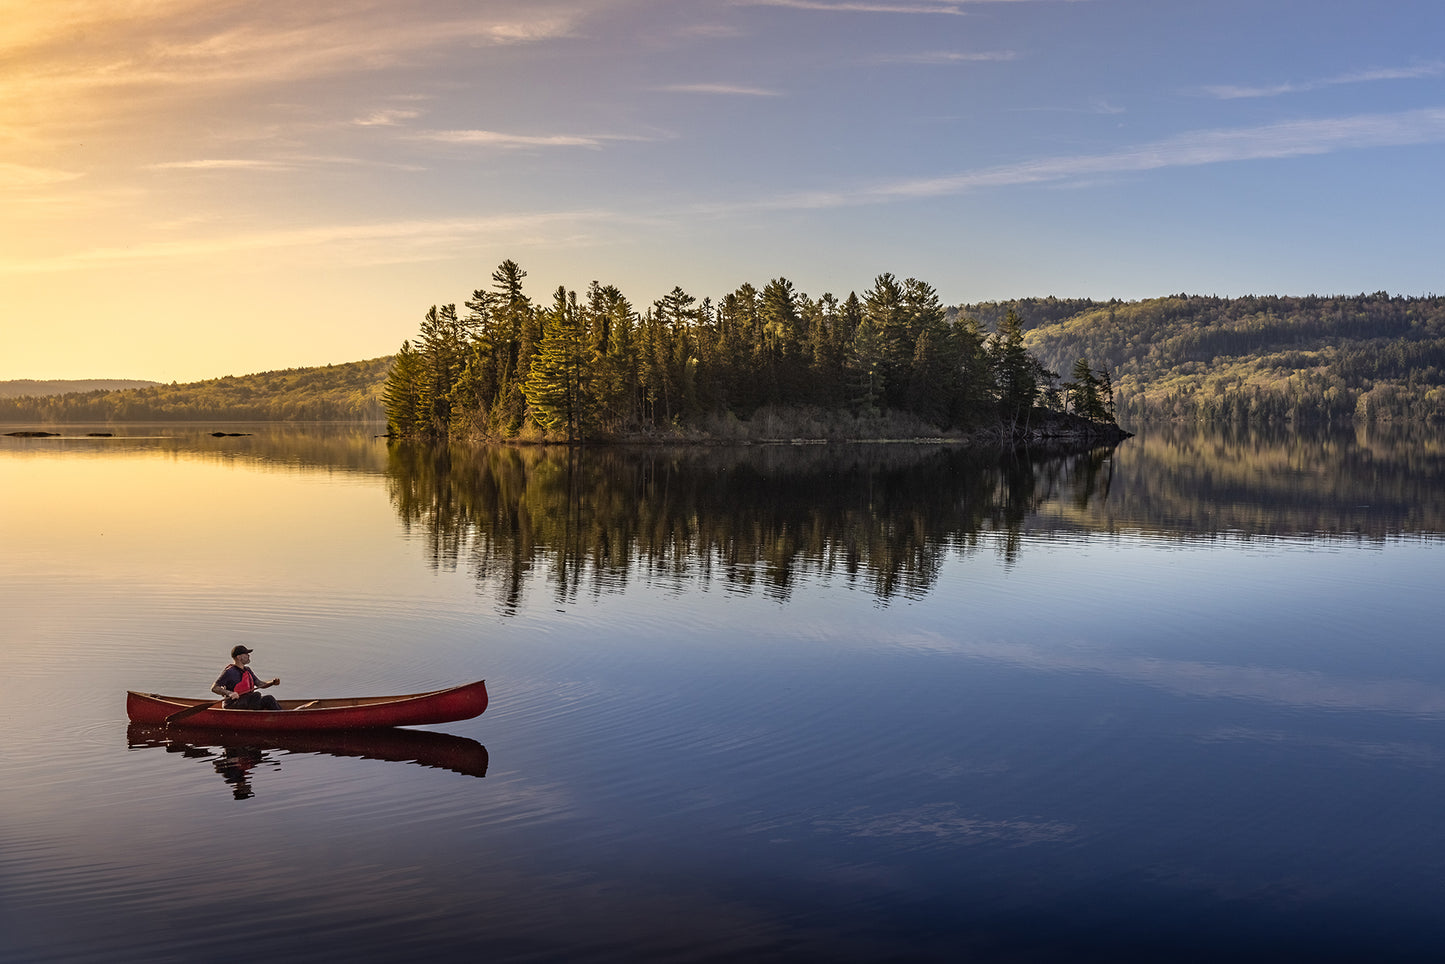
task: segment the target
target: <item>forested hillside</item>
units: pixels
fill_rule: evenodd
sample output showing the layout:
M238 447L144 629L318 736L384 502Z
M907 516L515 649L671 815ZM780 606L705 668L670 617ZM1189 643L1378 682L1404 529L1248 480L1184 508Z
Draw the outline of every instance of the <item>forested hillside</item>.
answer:
M1080 357L1111 375L1120 419L1187 418L1246 420L1445 419L1445 297L1405 298L1380 292L1372 295L1225 298L1178 295L1136 302L1100 302L1041 299L960 307L959 313L988 320L1012 310L1026 328L1025 344L1046 367L1065 370Z
M129 379L44 380L19 379L0 381L0 398L9 398L23 396L43 396L96 391L110 391L151 386L159 384L153 381Z
M269 420L390 419L397 434L472 434L496 438L576 438L652 431L726 435L730 425L785 409L810 413L809 435L836 436L864 421L918 434L1025 420L1034 407L1077 412L1095 420L1200 419L1244 422L1445 419L1445 298L1386 295L1219 298L1181 294L1135 302L1048 298L945 307L926 283L881 274L863 294L808 296L780 277L759 289L747 283L715 302L676 289L640 312L616 288L593 283L584 296L559 288L548 305L535 304L522 290L523 270L504 261L488 290L476 290L463 311L445 304L427 311L419 333L397 356L323 367L282 370L192 383L46 394L55 383L11 382L32 389L20 397L0 397L0 421L46 423L192 419Z
M47 423L214 419L243 420L382 420L381 388L393 363L390 356L371 360L321 367L289 369L182 384L160 385L117 391L96 390L59 395L0 398L0 422L26 422Z

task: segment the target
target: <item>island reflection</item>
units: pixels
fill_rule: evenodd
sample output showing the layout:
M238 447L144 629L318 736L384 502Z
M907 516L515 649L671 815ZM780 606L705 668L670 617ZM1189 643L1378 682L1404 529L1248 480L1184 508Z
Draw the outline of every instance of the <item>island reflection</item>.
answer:
M1026 519L1062 490L1092 499L1110 491L1111 447L1043 458L1017 452L943 445L802 445L670 448L434 447L396 443L389 452L388 483L393 504L409 532L425 539L433 565L451 570L464 566L484 585L496 587L504 612L516 612L531 574L543 569L560 602L574 602L579 594L620 590L633 578L700 581L787 599L800 577L839 577L884 599L925 594L934 586L947 554L976 552L989 540L1008 562L1018 554Z
M947 556L995 550L1007 564L1017 560L1029 537L1128 533L1169 540L1273 538L1368 541L1399 537L1438 538L1445 529L1445 450L1439 431L1428 426L1362 426L1311 432L1291 428L1222 430L1165 424L1148 428L1121 444L1072 452L987 449L952 445L896 444L565 448L561 447L389 445L386 471L391 501L409 533L424 540L433 566L466 570L498 597L502 613L518 612L525 585L543 572L559 603L621 589L634 579L710 584L787 599L802 578L840 578L886 602L897 597L916 598L932 590Z
M475 740L446 733L398 728L317 733L233 733L202 728L166 727L131 724L127 730L127 745L132 749L161 748L189 759L209 762L228 785L238 801L256 795L251 783L252 770L264 763L279 769L282 756L295 753L318 754L410 763L484 778L490 761L487 749Z

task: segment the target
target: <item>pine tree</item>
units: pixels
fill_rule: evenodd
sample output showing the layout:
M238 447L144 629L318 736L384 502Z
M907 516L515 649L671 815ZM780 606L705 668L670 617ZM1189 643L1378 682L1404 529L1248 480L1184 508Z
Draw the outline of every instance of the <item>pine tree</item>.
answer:
M409 341L404 341L394 359L383 388L382 396L387 418L389 435L407 437L416 434L423 424L421 401L421 389L424 373L422 360Z
M594 406L589 390L589 353L582 315L575 293L560 287L555 292L553 309L545 313L540 343L523 387L533 420L550 433L562 432L569 443L581 440L592 415Z
M873 368L882 387L877 392L885 407L901 406L904 402L913 353L913 339L900 285L891 273L885 273L876 277L873 288L866 292L863 300L865 317L876 340L877 359Z
M1101 421L1106 418L1100 395L1099 382L1086 359L1081 357L1075 363L1071 372L1072 381L1067 387L1069 399L1075 413L1090 420Z
M1000 415L1015 425L1026 419L1038 395L1041 366L1024 348L1022 322L1011 308L1000 324L990 346L990 358L995 379Z

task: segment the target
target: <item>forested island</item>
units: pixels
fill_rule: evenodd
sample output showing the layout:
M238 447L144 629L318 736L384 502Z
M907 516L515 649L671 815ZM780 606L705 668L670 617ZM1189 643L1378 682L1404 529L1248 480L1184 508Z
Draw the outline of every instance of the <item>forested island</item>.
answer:
M493 271L491 288L475 290L460 312L454 303L431 307L415 340L403 342L386 383L384 399L391 434L406 437L555 441L649 437L730 439L777 435L834 439L888 436L983 435L1000 440L1064 435L1118 438L1110 374L1079 357L1064 382L1025 348L1023 324L1009 311L990 333L971 317L948 312L928 283L881 274L863 294L808 296L780 277L759 288L747 282L715 303L676 288L640 312L617 287L593 282L583 295L559 286L548 305L535 305L522 287L526 272L509 259Z
M758 289L748 283L715 302L675 289L640 313L615 287L593 283L581 297L562 288L543 306L521 291L525 272L509 260L461 308L443 304L425 312L420 333L395 357L165 385L119 388L115 381L83 383L8 382L0 388L0 422L37 424L177 420L391 420L393 434L496 438L601 438L610 433L682 438L809 437L921 437L985 433L1075 412L1130 425L1160 420L1262 424L1440 420L1445 417L1445 298L1387 295L1222 298L1180 294L1140 301L1037 298L942 307L932 287L882 274L863 295L809 297L781 277Z

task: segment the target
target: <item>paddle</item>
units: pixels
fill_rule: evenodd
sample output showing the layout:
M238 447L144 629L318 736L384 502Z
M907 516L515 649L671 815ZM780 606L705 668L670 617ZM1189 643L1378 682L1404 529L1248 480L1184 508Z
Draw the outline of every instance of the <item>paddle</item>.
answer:
M219 708L224 704L224 700L213 703L204 703L189 707L168 715L165 719L164 726L168 727L173 724L210 708Z

